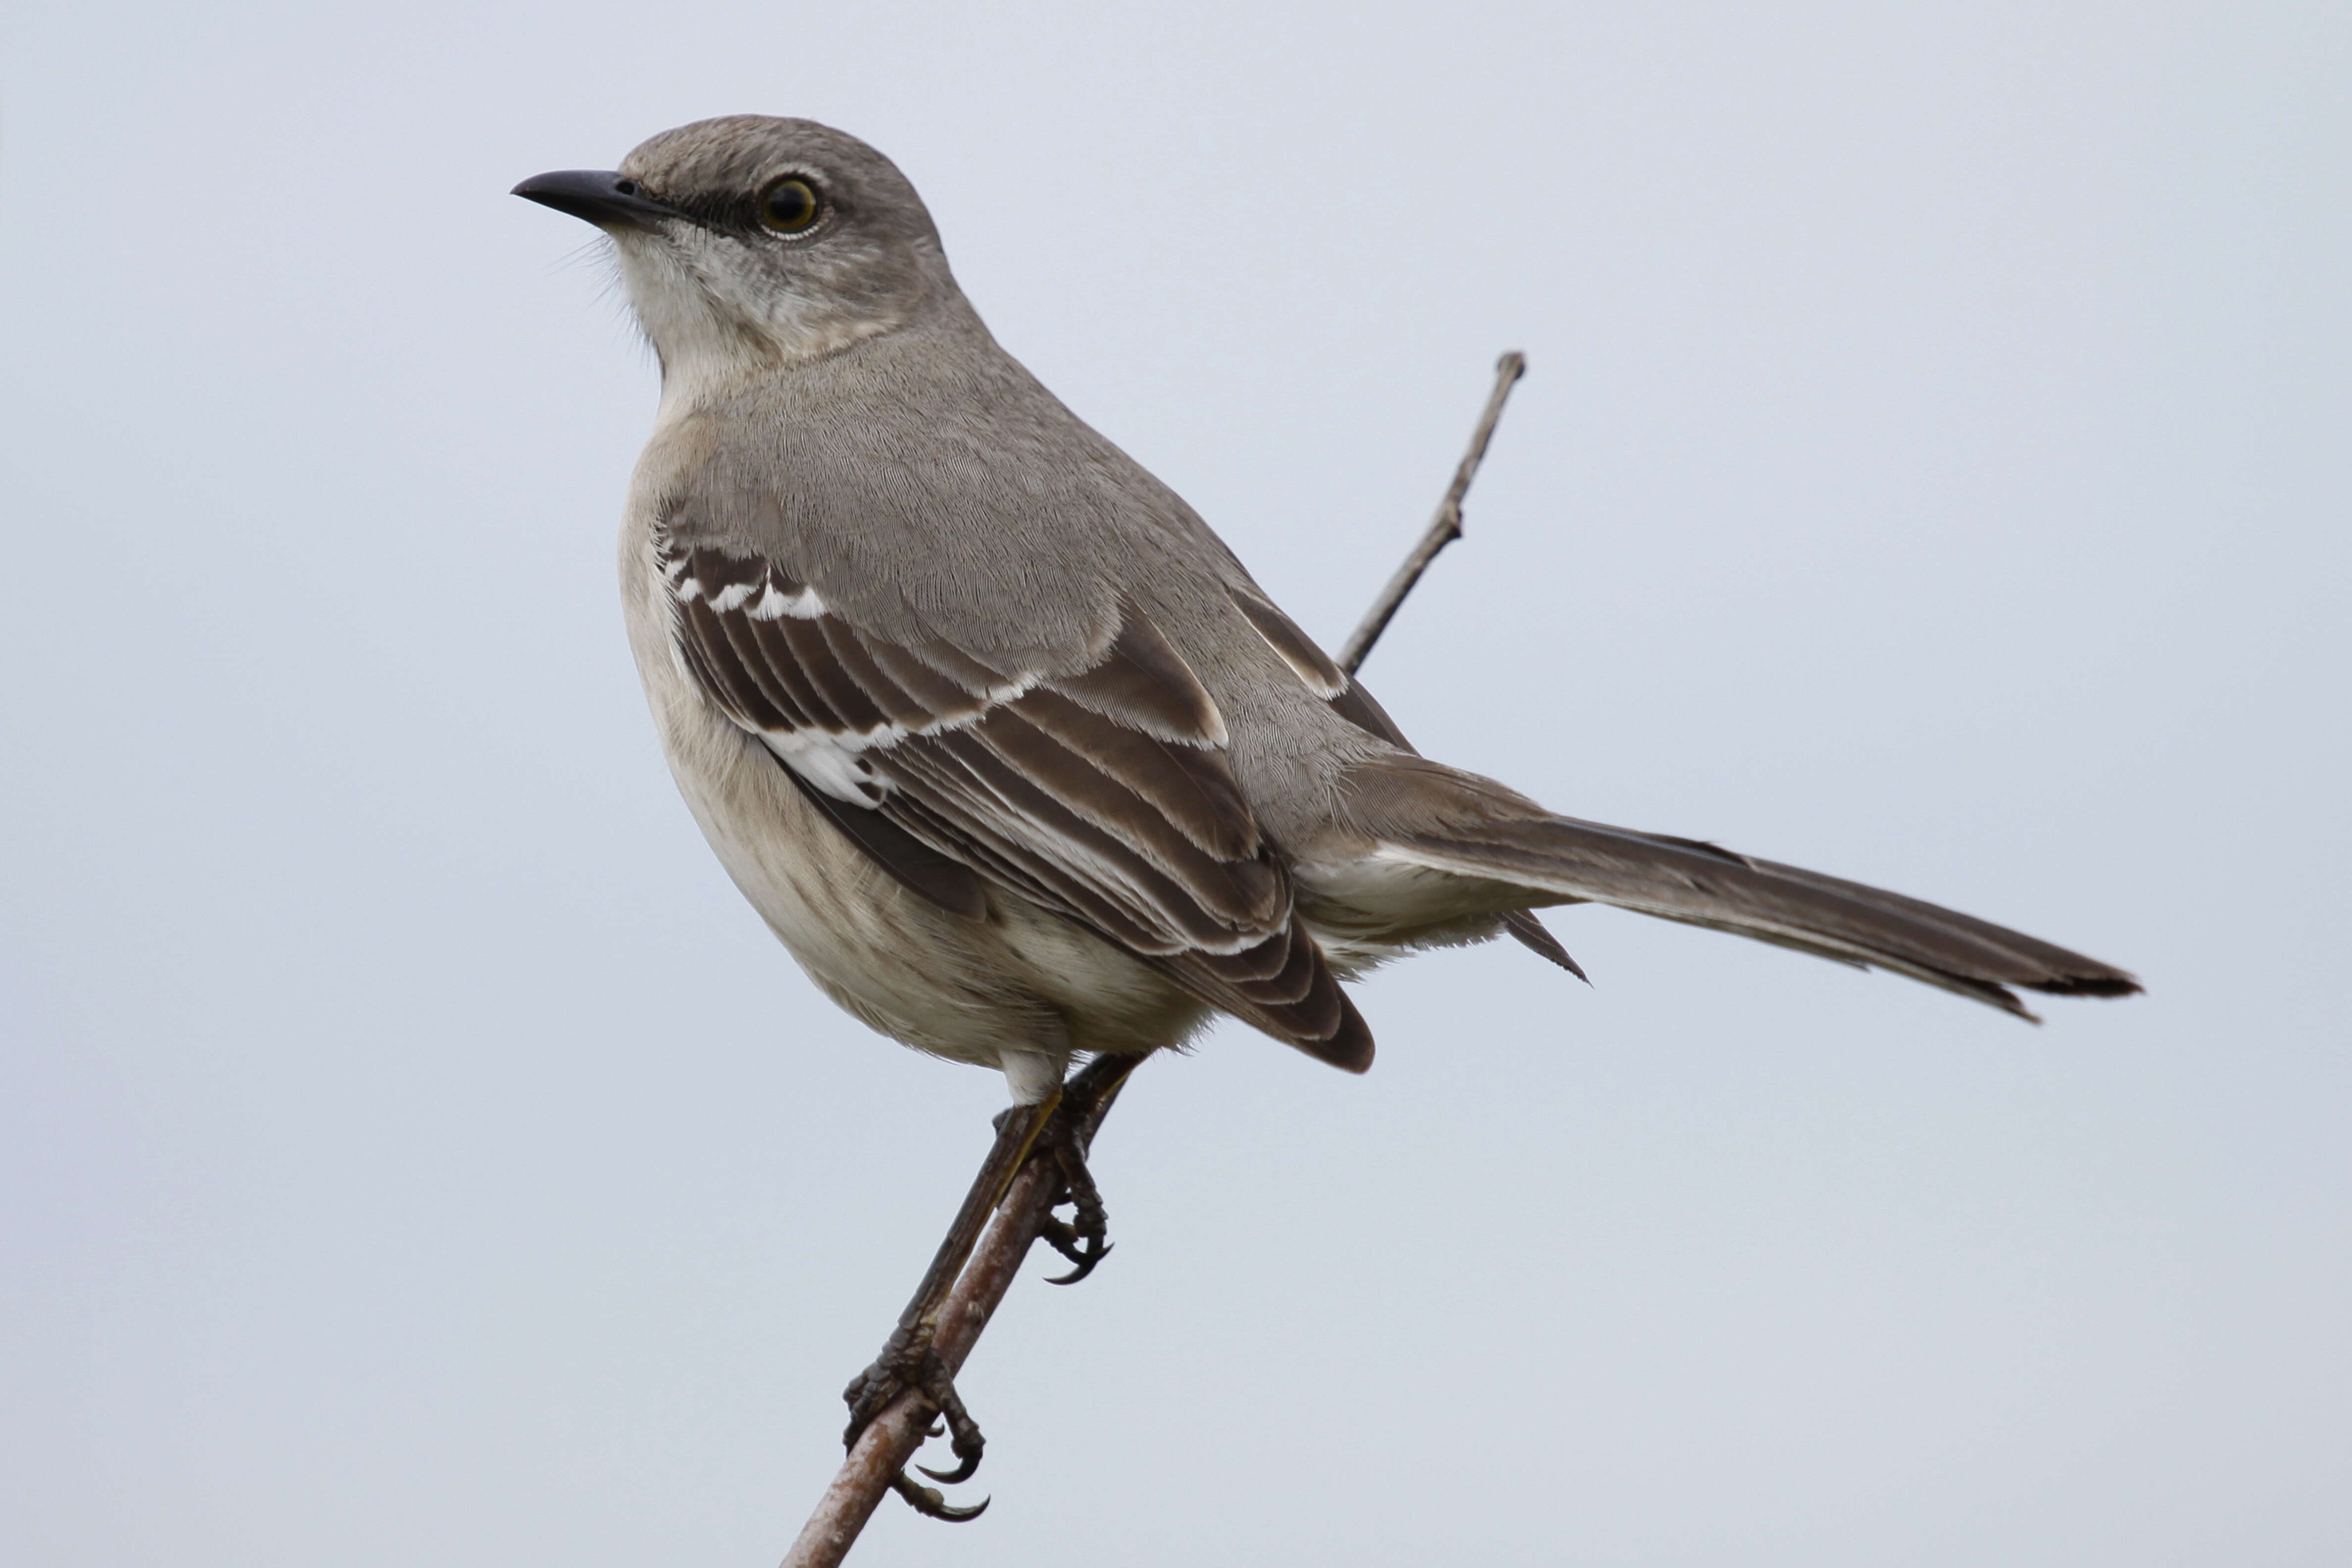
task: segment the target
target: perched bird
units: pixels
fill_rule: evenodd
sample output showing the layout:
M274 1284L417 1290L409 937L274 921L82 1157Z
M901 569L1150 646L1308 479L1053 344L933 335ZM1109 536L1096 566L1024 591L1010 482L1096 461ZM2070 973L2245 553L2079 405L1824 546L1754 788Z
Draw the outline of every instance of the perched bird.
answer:
M894 164L861 141L809 121L733 115L657 134L613 171L541 174L514 193L603 227L663 374L658 414L626 499L620 562L628 634L667 756L688 806L731 878L820 988L875 1030L929 1054L1003 1071L1016 1109L1001 1119L997 1172L1040 1133L1074 1058L1118 1062L1179 1044L1221 1013L1349 1072L1371 1065L1373 1037L1339 981L1412 949L1512 934L1569 963L1527 910L1595 900L1899 973L2023 1015L2014 990L2116 996L2138 989L2129 974L2072 952L1930 904L1694 841L1563 817L1506 785L1418 755L1377 702L1283 612L1181 498L1067 409L996 342L959 289L925 204ZM852 1436L905 1385L919 1385L947 1415L966 1476L980 1439L929 1346L929 1319L962 1262L954 1235L878 1363L852 1385ZM1100 1253L1099 1207L1073 1150L1060 1151L1086 1235L1058 1238L1085 1270Z

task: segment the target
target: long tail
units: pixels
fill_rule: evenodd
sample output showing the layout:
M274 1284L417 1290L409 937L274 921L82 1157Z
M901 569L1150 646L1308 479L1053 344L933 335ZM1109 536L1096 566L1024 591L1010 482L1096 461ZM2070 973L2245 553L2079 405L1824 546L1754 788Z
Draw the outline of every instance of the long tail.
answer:
M2010 986L2065 995L2121 996L2142 989L2133 975L2080 954L1921 900L1784 865L1759 860L1700 841L1642 833L1570 818L1532 817L1445 824L1444 830L1380 834L1386 854L1439 870L1514 884L1573 900L1601 902L1674 921L1728 931L1862 967L1879 966L2032 1018Z

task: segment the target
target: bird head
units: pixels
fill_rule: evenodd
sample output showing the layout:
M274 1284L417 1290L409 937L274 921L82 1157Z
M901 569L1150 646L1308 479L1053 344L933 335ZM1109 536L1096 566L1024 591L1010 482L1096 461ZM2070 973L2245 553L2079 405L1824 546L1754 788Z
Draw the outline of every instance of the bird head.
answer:
M630 153L618 170L552 172L524 181L512 193L593 223L609 235L631 304L663 365L666 400L683 382L714 389L834 353L906 324L929 302L955 295L935 226L914 188L890 161L855 137L806 120L745 115L702 121L656 135Z

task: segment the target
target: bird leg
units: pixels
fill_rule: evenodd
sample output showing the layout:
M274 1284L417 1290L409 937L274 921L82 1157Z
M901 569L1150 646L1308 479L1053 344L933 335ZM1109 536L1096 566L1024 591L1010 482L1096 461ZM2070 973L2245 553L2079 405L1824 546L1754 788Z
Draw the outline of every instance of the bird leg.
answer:
M958 1394L950 1371L932 1346L940 1312L977 1246L996 1206L1021 1170L1033 1158L1054 1160L1061 1184L1055 1204L1069 1203L1076 1212L1072 1223L1045 1215L1039 1235L1076 1267L1053 1282L1072 1284L1089 1274L1108 1250L1104 1206L1084 1160L1094 1131L1140 1057L1097 1058L1037 1105L1010 1107L995 1119L996 1139L943 1242L875 1363L850 1383L844 1396L851 1410L844 1444L854 1447L864 1429L904 1391L914 1388L940 1415L959 1463L952 1470L922 1472L948 1484L969 1479L980 1463L985 1440ZM912 1507L931 1517L958 1521L977 1517L987 1503L965 1510L948 1506L936 1489L921 1486L902 1472L892 1484Z

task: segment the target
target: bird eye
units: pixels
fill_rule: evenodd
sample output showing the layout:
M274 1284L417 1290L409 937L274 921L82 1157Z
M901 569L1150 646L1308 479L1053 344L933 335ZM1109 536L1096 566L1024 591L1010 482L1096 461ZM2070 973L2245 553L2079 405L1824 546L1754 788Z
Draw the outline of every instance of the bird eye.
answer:
M773 231L789 235L803 233L814 225L822 211L817 191L804 179L790 176L770 185L760 197L760 212L762 222Z

